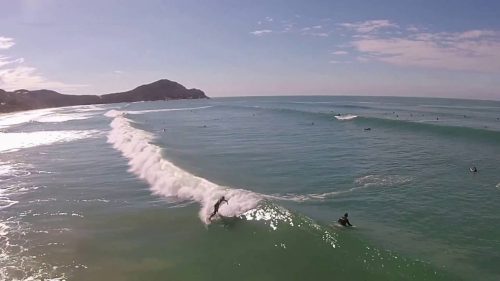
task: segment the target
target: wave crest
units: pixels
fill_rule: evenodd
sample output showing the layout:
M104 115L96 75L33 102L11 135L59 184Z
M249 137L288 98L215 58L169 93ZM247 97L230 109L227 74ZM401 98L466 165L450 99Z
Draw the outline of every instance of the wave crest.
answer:
M339 120L345 121L350 120L352 120L358 117L357 115L348 114L346 115L336 115L335 118Z

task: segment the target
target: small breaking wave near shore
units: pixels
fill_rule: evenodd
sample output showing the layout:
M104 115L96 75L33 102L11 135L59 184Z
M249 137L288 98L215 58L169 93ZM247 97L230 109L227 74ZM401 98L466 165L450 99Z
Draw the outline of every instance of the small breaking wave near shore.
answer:
M206 224L210 224L209 217L213 210L213 205L221 196L225 196L229 204L222 204L219 210L219 214L225 217L234 217L239 216L250 210L257 208L263 197L255 193L246 190L230 188L218 185L203 178L191 174L163 158L162 148L152 143L155 138L152 134L134 127L132 120L125 118L126 112L112 110L107 112L105 116L114 118L110 125L112 129L108 136L108 141L129 160L129 171L133 173L148 183L153 194L168 197L176 197L182 200L192 200L198 202L201 206L199 217Z
M352 120L358 117L357 115L348 114L346 115L336 115L335 118L342 121Z

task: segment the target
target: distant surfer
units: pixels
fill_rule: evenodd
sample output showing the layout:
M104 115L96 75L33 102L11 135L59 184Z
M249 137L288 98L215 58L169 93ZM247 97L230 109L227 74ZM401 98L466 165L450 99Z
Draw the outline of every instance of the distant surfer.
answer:
M470 172L477 173L478 171L476 167L474 166L469 168Z
M345 213L343 217L341 217L338 219L338 223L342 225L343 226L352 226L352 223L351 225L348 219L348 213Z
M209 220L211 220L213 216L215 216L217 214L221 204L223 203L221 202L226 202L228 205L228 199L227 201L223 195L215 204L214 206L214 210L212 214L210 215Z

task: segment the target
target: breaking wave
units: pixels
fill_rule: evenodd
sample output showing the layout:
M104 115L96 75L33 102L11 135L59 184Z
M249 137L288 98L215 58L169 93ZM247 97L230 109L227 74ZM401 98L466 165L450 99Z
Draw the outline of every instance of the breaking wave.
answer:
M348 120L352 120L358 117L357 115L348 114L346 115L336 115L335 118L339 120L345 121Z
M222 195L228 198L229 204L222 204L219 210L219 214L225 217L237 217L257 207L263 198L260 194L241 189L234 189L218 185L203 178L191 174L163 158L162 148L153 144L154 138L152 134L134 127L132 121L126 118L125 112L110 110L104 116L115 117L111 124L112 129L108 136L108 141L128 159L129 171L148 182L153 194L168 197L175 197L182 200L190 200L198 202L201 206L199 217L204 223L209 224L209 217L215 203Z

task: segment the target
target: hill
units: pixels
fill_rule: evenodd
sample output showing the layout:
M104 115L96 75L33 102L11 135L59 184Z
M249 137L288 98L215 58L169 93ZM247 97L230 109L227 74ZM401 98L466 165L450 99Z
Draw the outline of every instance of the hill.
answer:
M35 90L31 91L23 89L9 92L0 89L0 112L3 113L16 111L55 107L96 104L104 104L126 102L165 100L186 99L197 99L208 98L203 91L196 89L187 89L182 85L176 82L164 79L152 83L140 86L130 91L100 95L66 95L50 90Z

